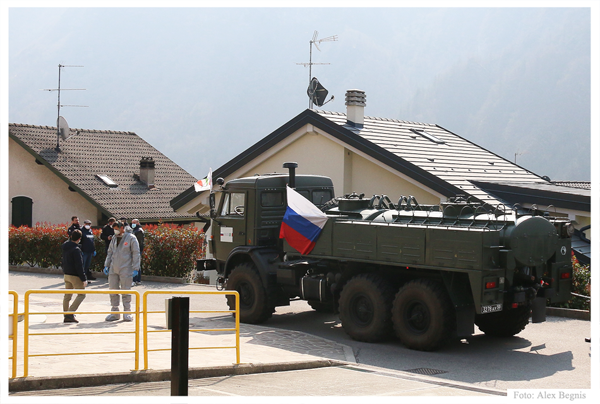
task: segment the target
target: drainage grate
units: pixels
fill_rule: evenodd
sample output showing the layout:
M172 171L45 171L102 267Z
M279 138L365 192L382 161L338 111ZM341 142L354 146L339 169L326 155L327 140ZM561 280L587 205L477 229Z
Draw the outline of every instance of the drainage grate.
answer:
M417 369L412 369L406 370L404 371L409 372L424 375L433 375L447 373L447 371L440 370L428 368L415 368Z

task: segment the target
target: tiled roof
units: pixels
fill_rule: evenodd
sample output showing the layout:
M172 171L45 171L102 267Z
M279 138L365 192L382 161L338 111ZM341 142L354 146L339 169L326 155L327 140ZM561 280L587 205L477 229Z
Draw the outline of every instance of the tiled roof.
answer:
M553 184L560 186L568 187L591 190L591 182L587 181L552 181L552 185Z
M192 216L175 213L169 204L170 200L188 188L196 179L133 132L128 132L76 129L71 129L71 137L60 141L61 153L56 153L57 131L56 127L19 124L9 124L9 136L17 142L53 171L108 216L135 218L142 220L190 220ZM140 173L140 161L142 157L152 157L155 162L155 188L151 189L133 175ZM98 178L98 174L105 175L112 179L118 186L113 189Z
M534 204L541 209L545 207L551 206L576 210L588 212L591 211L591 190L587 189L561 186L553 183L545 182L525 182L525 183L505 181L473 181L474 185L499 198L512 205L517 204Z
M449 197L462 193L473 196L493 206L510 203L478 185L494 183L529 185L534 188L552 185L549 181L437 125L365 116L363 127L356 127L347 123L346 114L326 111L307 109L214 171L212 176L225 178L254 159L258 158L277 144L307 124L312 125L376 160L407 176L440 194ZM199 195L191 186L171 201L172 209L179 209ZM567 197L567 204L577 203L581 207L589 201L581 201L581 194ZM560 193L565 191L553 186L553 190Z
M489 204L496 205L501 202L475 185L470 181L537 182L548 183L544 179L513 163L449 131L437 125L365 116L363 128L347 125L346 114L341 113L315 110L313 111L371 142L389 151L398 157L422 169L465 192Z

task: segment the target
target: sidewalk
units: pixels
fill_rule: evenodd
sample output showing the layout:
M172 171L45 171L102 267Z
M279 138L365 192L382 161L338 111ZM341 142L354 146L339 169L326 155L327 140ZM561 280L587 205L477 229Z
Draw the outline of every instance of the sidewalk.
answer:
M189 351L189 395L380 395L505 395L504 391L483 388L473 385L443 381L432 377L356 364L350 347L297 331L282 330L260 325L240 324L240 365L236 364L236 349L195 349ZM135 370L135 354L127 353L29 357L29 377L23 378L23 322L19 322L18 369L17 378L9 382L10 395L170 395L171 351L148 352L148 370L144 370L143 341L140 332L139 359L139 370ZM79 314L79 324L64 324L61 315L33 315L30 321L30 333L70 332L68 336L57 335L31 336L29 340L29 354L81 352L134 351L134 334L117 334L135 330L135 322L104 322L105 314ZM192 331L189 340L190 348L208 346L235 346L235 333ZM190 314L190 328L235 328L235 322L230 314ZM62 295L32 295L30 306L32 312L62 311ZM88 295L79 311L110 311L107 295ZM149 349L170 348L171 332L159 332L148 335ZM149 329L163 331L166 327L165 313L149 315ZM150 284L146 286L155 289L172 289L173 284ZM155 302L151 310L164 310L164 301ZM101 278L93 284L94 288L102 289L106 280ZM91 331L110 332L105 335L85 335ZM55 282L48 282L51 289L56 289ZM178 289L185 289L186 285L180 285ZM24 294L19 291L21 302Z

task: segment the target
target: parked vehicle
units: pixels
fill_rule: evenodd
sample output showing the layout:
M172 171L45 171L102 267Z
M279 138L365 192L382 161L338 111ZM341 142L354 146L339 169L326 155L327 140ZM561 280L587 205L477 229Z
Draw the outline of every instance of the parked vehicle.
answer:
M570 221L536 210L526 212L502 206L493 207L459 197L435 206L420 205L413 196L402 197L396 204L384 195L367 198L357 193L334 199L333 183L329 177L310 175L295 175L296 163L286 163L290 173L234 179L225 184L219 179L221 197L218 209L214 205L214 193L211 197L212 236L209 246L213 258L199 261L200 269L217 269L220 286L240 293L240 321L259 324L271 317L276 307L287 305L294 299L306 300L314 310L338 312L344 329L353 339L370 342L380 341L395 334L408 348L420 350L435 350L453 338L473 335L475 323L486 335L512 336L522 331L532 318L533 323L545 321L546 302L564 302L570 298L572 278L570 235L574 232ZM327 215L327 221L312 250L304 256L279 237L282 220L287 207L286 188L287 184L322 210ZM234 307L233 297L229 297L229 306Z

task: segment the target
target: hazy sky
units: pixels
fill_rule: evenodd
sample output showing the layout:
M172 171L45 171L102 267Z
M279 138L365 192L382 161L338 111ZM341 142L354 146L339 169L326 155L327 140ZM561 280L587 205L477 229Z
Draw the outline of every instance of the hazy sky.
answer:
M331 64L313 66L313 73L336 99L321 109L345 112L344 97L346 89L359 88L368 94L365 115L438 124L512 161L518 153L518 163L540 175L548 175L553 179L590 180L590 26L590 9L532 7L528 8L409 7L345 8L334 7L278 8L221 8L28 7L8 9L8 48L9 122L56 126L56 92L40 91L57 87L58 64L85 66L63 68L61 88L85 88L85 91L62 91L61 104L88 106L61 108L61 114L72 128L133 131L199 179L281 126L307 108L308 69L296 63L309 61L309 42L316 30L320 39L337 34L338 42L321 42L320 51L313 47L313 62ZM566 160L564 147L578 146ZM126 2L90 2L112 6ZM546 5L539 1L513 4ZM425 5L453 4L421 2ZM164 5L188 3L157 3Z

